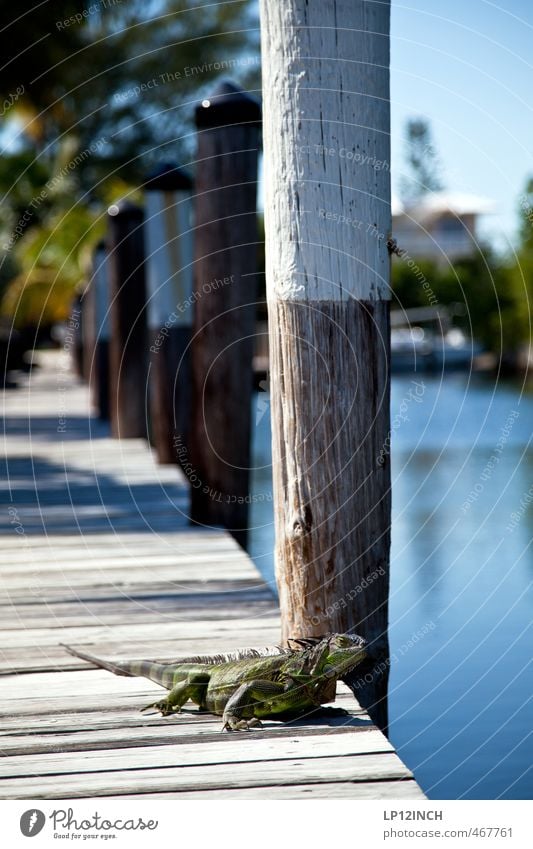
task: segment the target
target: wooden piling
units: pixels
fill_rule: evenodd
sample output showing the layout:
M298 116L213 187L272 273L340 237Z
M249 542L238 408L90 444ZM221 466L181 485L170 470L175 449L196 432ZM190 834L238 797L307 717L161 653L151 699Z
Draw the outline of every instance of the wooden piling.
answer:
M90 383L91 377L91 371L93 367L95 346L95 296L92 281L89 281L82 292L81 301L81 313L82 317L81 328L81 343L82 347L81 358L81 376L85 382Z
M109 294L109 257L106 243L102 240L95 249L93 259L93 272L91 282L91 298L93 302L91 313L94 318L94 334L93 357L89 377L91 392L92 402L98 416L102 420L109 420L109 397L110 393L109 378Z
M81 293L77 292L72 301L71 310L68 325L73 328L72 361L72 367L74 372L79 378L83 379L84 375L84 348L83 327L84 299Z
M141 209L127 201L122 201L109 207L110 285L110 335L109 350L110 372L110 412L112 435L118 438L130 438L147 437L147 411L146 407L147 379L146 293L144 272L143 213Z
M191 434L191 468L189 475L192 488L191 516L194 522L209 526L221 525L229 529L242 546L246 545L248 521L253 347L256 315L257 231L256 193L260 119L260 104L230 83L223 83L196 108L196 124L198 132L197 171L195 182L195 321L192 348L193 378L193 412Z
M146 200L145 217L147 308L150 361L149 383L151 435L159 463L176 463L181 459L180 446L187 447L189 434L191 381L190 351L193 317L193 241L191 199L192 181L188 174L173 164L164 164L151 173L145 183Z
M266 269L270 331L276 562L284 638L322 634L327 631L360 633L370 641L372 660L357 678L358 696L383 728L387 723L386 699L389 659L387 638L390 529L389 403L389 242L390 232L389 3L306 0L261 0L264 106Z

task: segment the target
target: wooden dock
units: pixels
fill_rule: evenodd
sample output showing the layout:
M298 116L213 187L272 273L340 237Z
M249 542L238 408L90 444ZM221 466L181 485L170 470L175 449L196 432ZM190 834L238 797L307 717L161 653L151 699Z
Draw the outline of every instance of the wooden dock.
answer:
M289 724L266 722L264 730L247 733L221 733L221 719L191 709L171 718L142 715L138 709L163 693L145 679L119 678L70 657L59 643L88 647L97 655L114 658L164 658L274 644L280 639L276 602L250 560L225 531L189 528L187 481L173 467L157 466L145 441L110 439L107 427L91 418L87 390L70 374L68 354L47 352L39 354L40 367L17 388L3 392L4 442L1 579L0 669L2 698L0 708L0 799L99 797L209 799L381 799L424 799L424 795L389 743L345 688L337 702L350 710L350 716L297 721Z

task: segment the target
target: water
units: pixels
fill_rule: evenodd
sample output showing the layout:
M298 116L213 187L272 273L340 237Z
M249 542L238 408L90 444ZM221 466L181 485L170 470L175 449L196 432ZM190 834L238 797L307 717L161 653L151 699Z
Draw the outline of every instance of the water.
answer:
M389 693L390 739L430 799L531 799L533 787L532 704L533 682L531 624L532 619L533 453L532 449L533 397L522 393L520 385L497 383L467 375L419 376L418 402L412 375L393 377L391 398L393 505L391 568L390 635L392 661ZM267 580L274 584L269 411L268 396L259 392L254 411L254 500L251 513L251 555Z

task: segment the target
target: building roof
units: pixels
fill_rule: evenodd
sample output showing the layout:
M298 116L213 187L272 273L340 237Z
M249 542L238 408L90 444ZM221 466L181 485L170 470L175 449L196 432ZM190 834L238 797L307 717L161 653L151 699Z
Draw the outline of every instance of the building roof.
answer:
M466 193L441 191L429 193L412 205L404 205L394 196L392 200L392 215L406 214L418 221L438 216L444 213L460 216L471 214L478 215L494 213L497 206L494 201L486 197Z

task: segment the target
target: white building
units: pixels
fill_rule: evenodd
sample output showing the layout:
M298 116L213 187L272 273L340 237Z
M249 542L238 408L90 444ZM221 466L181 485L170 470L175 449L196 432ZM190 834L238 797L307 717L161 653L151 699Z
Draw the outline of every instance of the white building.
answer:
M472 256L478 248L478 235L477 231L478 217L495 211L495 203L487 198L467 194L447 192L434 192L426 195L414 204L408 207L393 198L392 207L393 224L392 232L399 249L403 250L407 255L421 259L430 259L442 265Z

